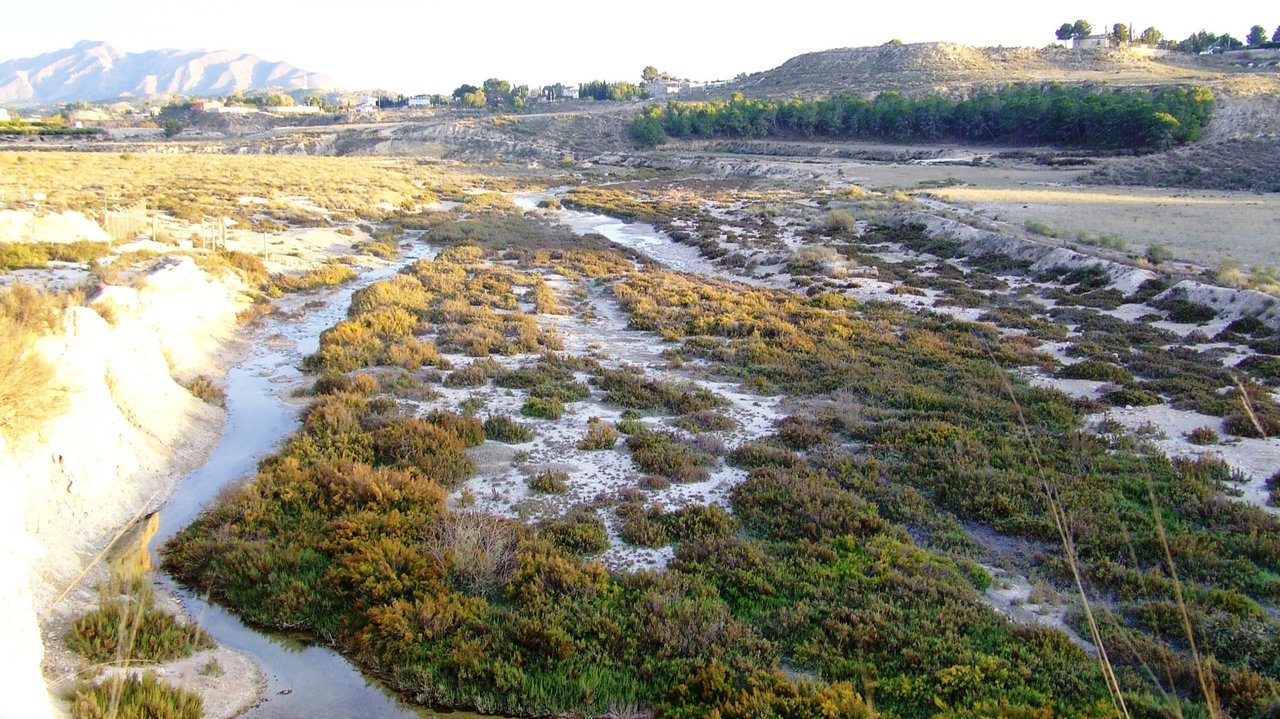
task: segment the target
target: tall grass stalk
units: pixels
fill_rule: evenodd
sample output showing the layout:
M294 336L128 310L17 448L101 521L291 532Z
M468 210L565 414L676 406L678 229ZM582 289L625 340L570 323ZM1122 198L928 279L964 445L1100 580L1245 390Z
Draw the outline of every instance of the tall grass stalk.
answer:
M1211 719L1219 719L1222 715L1213 680L1200 656L1183 593L1182 587L1167 539L1161 512L1155 495L1154 481L1147 472L1146 481L1149 498L1152 507L1154 524L1163 555L1172 579L1176 603L1196 671L1197 681L1205 701Z
M1060 501L1057 487L1044 470L1042 461L1026 420L1024 411L1016 396L1006 374L1002 374L1002 386L1015 408L1020 426L1043 490L1079 596L1092 641L1097 649L1100 667L1114 708L1119 716L1130 717L1114 668L1107 654L1104 641L1083 581L1076 550L1070 529L1070 521ZM986 350L994 366L999 365L988 343Z

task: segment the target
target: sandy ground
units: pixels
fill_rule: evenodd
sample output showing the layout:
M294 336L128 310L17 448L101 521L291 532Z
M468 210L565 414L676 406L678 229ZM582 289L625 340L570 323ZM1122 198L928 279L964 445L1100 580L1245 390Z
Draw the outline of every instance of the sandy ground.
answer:
M592 418L599 418L611 425L621 418L621 409L603 402L603 392L594 387L585 401L567 403L564 417L555 421L522 417L519 412L528 392L488 386L473 388L436 387L442 396L419 404L419 413L439 409L457 410L466 400L480 405L478 417L505 414L532 428L536 436L529 442L511 445L490 441L471 451L479 472L454 493L455 503L465 490L475 497L475 508L528 521L557 516L570 506L616 495L621 489L638 489L643 475L631 462L623 438L610 450L581 451L575 446ZM778 397L761 397L741 390L736 384L705 379L695 362L674 369L660 354L664 346L658 334L627 329L627 317L607 289L582 283L593 319L584 319L581 311L571 315L537 315L540 325L556 327L568 354L594 356L605 368L640 367L651 380L685 382L707 388L731 403L721 411L737 421L732 431L702 433L717 438L730 448L773 432L773 423L784 416ZM645 493L647 505L660 504L668 510L694 504L716 504L728 508L729 490L747 474L718 460L707 480ZM624 544L617 535L611 512L600 515L611 532L611 546L601 559L613 569L661 568L671 559L671 548L649 549ZM569 473L568 492L557 495L539 494L528 489L526 479L549 468ZM570 306L569 291L575 283L550 275L547 283L556 291L563 306ZM664 416L650 415L642 420L649 427L682 433ZM493 358L509 368L535 362L537 354ZM445 354L455 368L467 366L471 360L459 354ZM577 378L584 383L589 379L584 373Z

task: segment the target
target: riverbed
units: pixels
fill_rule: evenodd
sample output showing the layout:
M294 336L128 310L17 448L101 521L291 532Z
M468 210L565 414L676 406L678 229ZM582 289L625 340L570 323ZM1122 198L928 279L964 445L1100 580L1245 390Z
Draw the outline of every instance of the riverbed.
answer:
M363 272L354 283L336 289L285 298L279 302L283 319L269 318L251 334L247 356L226 374L227 415L223 434L203 466L183 479L159 515L159 525L151 544L152 553L193 520L228 487L250 478L259 461L270 455L298 426L302 404L290 396L305 381L300 368L302 358L316 350L320 333L344 318L355 291L390 276L417 259L433 257L435 252L415 235L401 260L391 265ZM298 719L327 716L366 717L370 719L419 719L437 716L436 712L406 703L380 683L363 675L357 668L334 650L284 635L247 626L238 617L183 588L162 572L156 575L157 584L176 595L190 615L222 645L250 656L262 667L267 681L264 698L242 716L252 719ZM450 713L451 718L463 719L473 715Z

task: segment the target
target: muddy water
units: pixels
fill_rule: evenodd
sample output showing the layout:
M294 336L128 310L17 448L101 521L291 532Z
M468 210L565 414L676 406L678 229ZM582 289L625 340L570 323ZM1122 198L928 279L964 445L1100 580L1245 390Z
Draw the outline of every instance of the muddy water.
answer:
M227 419L222 436L205 465L181 481L174 494L155 519L151 553L188 524L230 484L250 476L259 461L269 455L299 424L299 405L289 401L288 392L302 379L298 367L305 355L315 351L320 333L344 317L355 290L391 276L408 262L435 254L429 247L417 245L397 265L364 272L355 283L326 293L286 299L282 309L298 311L298 320L271 320L251 338L252 347L247 358L227 373ZM263 701L242 716L252 719L300 719L314 717L365 717L371 719L415 719L438 716L430 710L408 705L375 680L363 676L357 668L330 648L306 644L288 636L251 629L229 612L181 588L167 575L159 574L157 583L178 593L190 614L221 644L255 657L267 675L267 690ZM457 719L475 715L451 713Z

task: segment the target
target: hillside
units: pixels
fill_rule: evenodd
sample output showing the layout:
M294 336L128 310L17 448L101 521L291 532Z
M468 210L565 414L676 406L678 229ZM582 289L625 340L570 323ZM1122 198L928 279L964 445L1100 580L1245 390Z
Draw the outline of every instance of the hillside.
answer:
M46 102L95 101L155 94L222 95L238 91L275 87L287 89L325 89L337 86L331 78L286 63L265 60L255 55L228 50L211 51L166 49L124 54L104 42L82 41L73 47L33 57L0 62L0 102Z
M824 95L840 92L872 94L882 91L897 91L907 94L956 93L1015 82L1057 81L1066 83L1099 82L1111 85L1144 85L1174 82L1211 82L1225 77L1223 70L1195 63L1175 65L1154 54L1135 49L1074 50L1062 48L977 48L959 44L935 42L835 49L803 54L789 60L775 69L753 74L727 89L759 97L778 97Z

